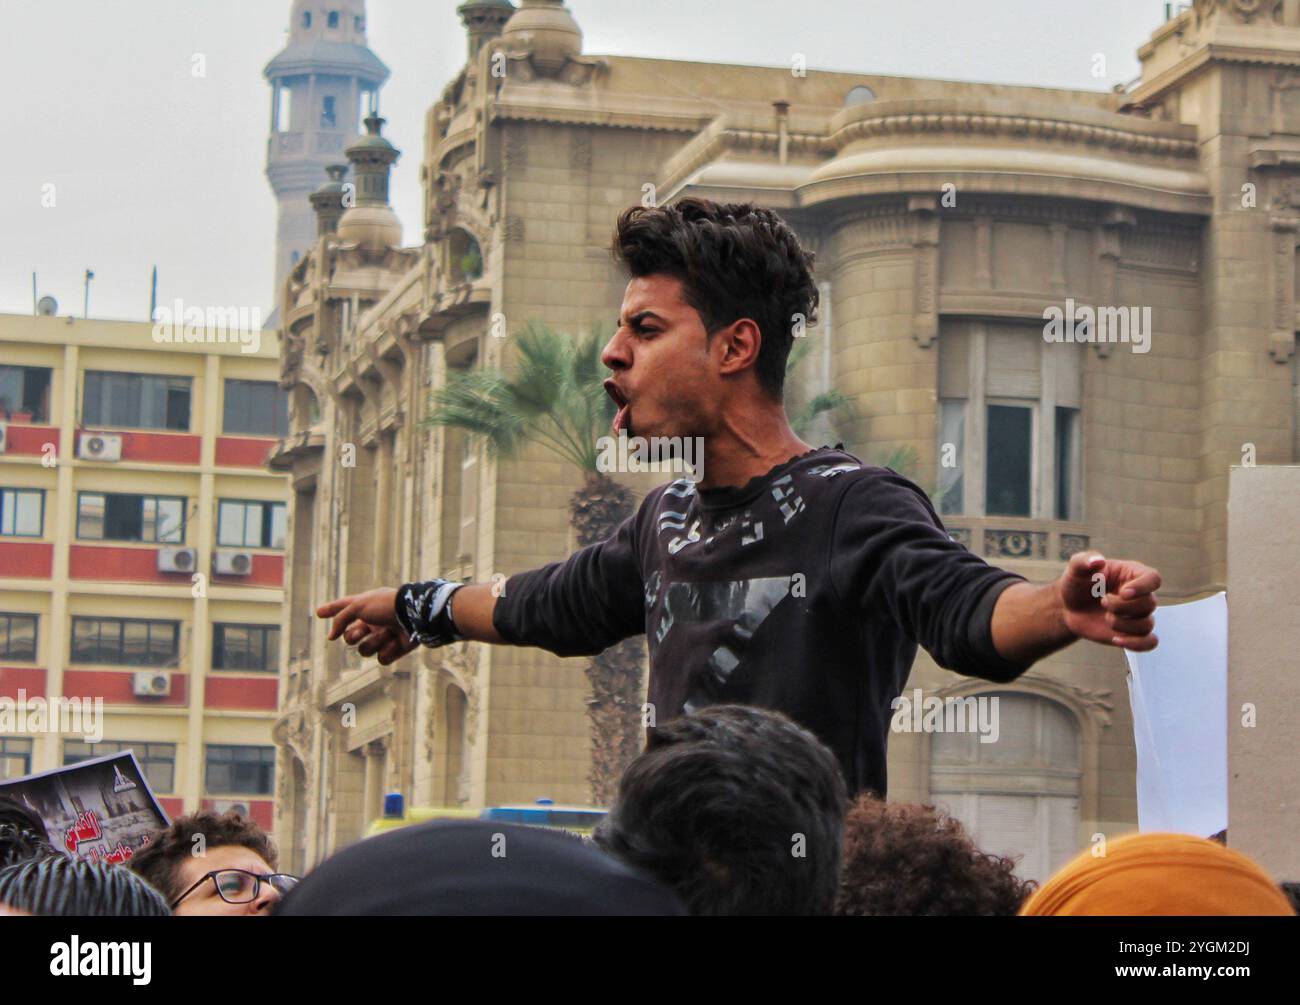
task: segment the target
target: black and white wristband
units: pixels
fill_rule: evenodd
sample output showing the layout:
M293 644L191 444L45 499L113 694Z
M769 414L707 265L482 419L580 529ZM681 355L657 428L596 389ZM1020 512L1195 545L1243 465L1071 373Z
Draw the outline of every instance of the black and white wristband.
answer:
M464 636L459 633L452 617L451 602L452 594L466 584L440 579L430 581L405 584L398 589L395 602L395 611L399 624L412 640L424 646L437 647L463 640Z

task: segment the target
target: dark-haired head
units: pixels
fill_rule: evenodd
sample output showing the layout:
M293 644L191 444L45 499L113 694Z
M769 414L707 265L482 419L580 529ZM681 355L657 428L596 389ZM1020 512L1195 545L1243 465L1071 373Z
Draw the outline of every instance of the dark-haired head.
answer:
M1014 875L1015 860L983 852L974 843L959 820L932 806L903 803L888 803L866 794L855 801L846 818L841 884L835 913L852 916L1014 916L1035 885Z
M637 436L708 436L720 428L724 414L733 421L744 408L781 408L788 356L797 330L815 323L818 293L812 274L813 256L776 212L750 203L721 203L686 197L667 206L633 206L619 216L612 245L613 255L631 277L625 292L618 330L605 348L603 362L613 373L611 395L619 405L630 404L626 431Z
M38 916L83 917L169 917L171 912L163 896L144 879L121 866L77 860L57 852L52 854L23 861L0 870L0 904L9 910Z
M22 803L8 796L0 796L0 867L56 852L50 845L46 829L43 822L38 815Z
M693 913L713 915L809 915L830 913L837 886L846 793L835 756L809 733L779 713L740 706L716 706L684 716L657 728L648 746L623 775L616 801L595 832L595 842L627 863L645 871L676 892Z

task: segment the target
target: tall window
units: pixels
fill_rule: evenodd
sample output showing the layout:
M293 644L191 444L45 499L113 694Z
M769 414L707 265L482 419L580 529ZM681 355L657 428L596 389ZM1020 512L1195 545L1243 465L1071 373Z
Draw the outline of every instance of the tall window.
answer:
M328 11L327 22L329 28L339 28L339 11Z
M1065 407L1058 405L1055 410L1056 417L1055 432L1055 452L1056 458L1055 473L1057 481L1055 498L1057 519L1075 521L1081 520L1080 490L1079 481L1081 466L1081 425L1080 410L1076 407Z
M1082 519L1081 450L1082 347L1071 344L1045 344L1037 327L997 323L946 323L940 337L938 479L940 513L1073 520Z
M191 378L187 377L101 371L86 371L82 420L88 426L99 426L189 431L190 426Z
M9 780L19 778L31 773L33 742L30 738L0 737L0 780Z
M243 794L252 795L271 795L273 791L275 756L275 748L243 745L207 745L205 749L205 791L211 795Z
M990 854L1024 856L1015 871L1022 877L1042 881L1078 852L1081 784L1081 747L1077 721L1064 707L1045 698L1017 693L991 693L980 697L998 699L998 740L983 744L977 732L931 734L931 797L965 824L979 847Z
M184 543L185 499L180 497L145 496L126 494L81 492L78 497L77 537L82 539L132 541L177 544Z
M274 382L228 379L224 381L223 432L229 434L245 434L275 436L284 436L288 430L288 394Z
M6 489L0 489L0 536L42 537L43 532L44 489Z
M72 617L71 662L77 663L168 668L178 666L179 621L116 618Z
M291 130L292 112L292 88L284 84L280 84L275 90L273 115L275 122L274 128L276 132L287 132Z
M276 625L219 624L214 624L212 668L219 670L240 670L273 671L278 670L280 643L280 628Z
M38 616L33 614L8 613L0 612L0 660L20 662L36 662Z
M985 512L991 515L1032 516L1032 503L1034 420L1034 405L1007 402L987 405L986 495Z
M174 776L175 772L176 744L139 741L105 741L94 743L68 740L64 742L63 765L70 765L111 754L132 751L143 772L150 787L156 793L169 793L175 790Z
M218 546L242 548L269 548L282 549L285 544L286 520L286 507L284 503L234 500L220 500L218 518Z
M0 421L45 423L49 418L49 399L52 369L47 367L0 365Z
M334 96L330 95L325 95L323 99L320 128L331 129L336 128L336 100Z

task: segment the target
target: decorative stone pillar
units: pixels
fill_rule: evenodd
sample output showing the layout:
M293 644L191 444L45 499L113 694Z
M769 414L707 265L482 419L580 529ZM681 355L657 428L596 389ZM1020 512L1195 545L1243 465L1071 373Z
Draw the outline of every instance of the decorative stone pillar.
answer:
M1286 364L1295 351L1295 251L1300 232L1300 218L1274 215L1271 220L1273 246L1271 257L1271 326L1269 338L1269 355L1278 364Z
M1104 216L1095 232L1096 250L1097 281L1094 285L1097 301L1094 306L1099 309L1103 306L1115 306L1118 295L1118 266L1121 255L1124 229L1136 226L1136 214L1128 208L1113 207ZM1112 344L1098 340L1093 345L1101 358L1109 357L1112 350Z
M914 292L912 337L921 348L930 348L938 333L938 301L940 221L938 214L938 198L933 196L913 196L908 199L908 209L912 219L912 243L914 262Z

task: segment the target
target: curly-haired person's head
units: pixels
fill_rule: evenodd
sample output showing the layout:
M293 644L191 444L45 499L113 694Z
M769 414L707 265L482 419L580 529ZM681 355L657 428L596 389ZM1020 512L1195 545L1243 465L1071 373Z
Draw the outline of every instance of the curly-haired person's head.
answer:
M614 373L606 388L621 410L616 430L638 436L711 436L728 421L754 424L745 411L782 407L787 363L795 335L815 323L819 293L813 275L814 254L803 247L791 227L773 210L750 203L716 203L702 198L685 198L665 206L634 206L620 214L610 250L630 277L623 299L618 329L603 351L602 363Z
M840 886L835 913L842 916L1013 916L1036 885L1014 875L1015 860L982 852L974 843L959 820L932 806L886 802L869 795L858 798L846 817Z
M267 913L278 896L268 884L259 884L266 894L247 904L230 904L218 894L215 882L203 882L204 877L217 870L241 870L258 875L275 872L279 858L271 839L257 824L233 812L223 814L202 811L177 818L167 828L156 833L149 844L135 853L129 863L131 869L142 876L165 895L170 904L183 897L176 913Z

